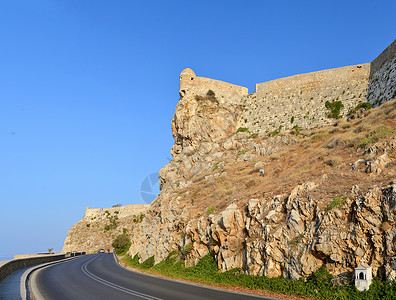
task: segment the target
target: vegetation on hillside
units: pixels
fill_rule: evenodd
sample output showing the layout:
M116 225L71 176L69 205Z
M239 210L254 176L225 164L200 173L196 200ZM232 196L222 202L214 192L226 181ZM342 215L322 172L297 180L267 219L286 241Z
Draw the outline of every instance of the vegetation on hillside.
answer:
M131 245L131 243L130 236L126 234L126 233L124 230L123 234L117 236L113 242L112 245L114 248L116 254L121 256L126 254L129 249Z
M329 112L328 116L332 118L338 119L342 117L341 116L340 113L342 108L344 108L344 106L342 102L341 101L337 101L329 102L331 101L326 101L325 106L330 112Z
M353 282L343 286L334 283L333 277L326 269L325 264L315 272L306 280L301 279L297 280L293 280L284 278L270 278L263 276L252 276L244 274L237 268L221 273L214 258L209 254L205 255L194 267L185 267L184 261L180 259L180 253L174 251L169 254L167 258L155 265L153 256L140 264L137 254L133 257L128 256L124 258L124 262L133 268L156 274L160 274L168 277L188 280L200 283L204 283L217 284L223 286L235 286L258 290L263 290L290 295L297 295L323 299L396 299L396 284L392 285L386 282L374 278L373 282L368 291L360 292L356 289Z

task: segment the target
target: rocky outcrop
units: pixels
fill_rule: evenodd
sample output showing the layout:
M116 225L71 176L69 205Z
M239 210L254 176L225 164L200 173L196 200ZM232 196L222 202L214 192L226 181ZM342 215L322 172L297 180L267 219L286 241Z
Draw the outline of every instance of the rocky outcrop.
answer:
M396 185L388 179L395 179L395 138L377 142L366 148L351 149L346 156L351 163L336 164L326 173L326 164L320 165L323 169L320 176L304 183L302 176L290 183L294 188L279 194L250 198L248 191L259 177L258 169L265 168L265 177L277 178L284 170L273 163L284 160L279 153L286 153L292 158L299 147L308 145L323 133L307 138L290 135L251 139L248 133L238 133L215 142L211 141L190 144L177 153L168 166L161 170L162 191L150 207L147 217L135 230L129 255L139 254L141 262L154 255L156 262L162 261L172 250L181 251L187 265L192 265L209 252L213 255L222 271L240 268L247 274L275 277L305 278L324 264L333 275L350 277L354 268L363 257L372 267L375 275L384 276L391 280L395 279L396 229ZM199 214L193 213L196 206L194 197L201 189L218 184L227 186L227 180L232 180L232 176L239 176L240 189L247 189L243 198L220 201L229 202L223 209L207 215L204 210L210 204L201 205ZM243 175L232 169L235 164L241 164L241 169L252 168L246 174L252 174L243 186ZM323 148L329 147L329 140L336 140L335 145L343 145L335 135L322 142ZM360 178L338 183L339 177L348 177L345 172ZM382 109L389 112L389 106L396 108L395 101ZM358 131L348 124L349 132ZM326 160L326 156L319 155L319 159ZM214 192L210 199L215 200Z
M396 123L396 100L387 102L374 110L363 110L346 120L326 122L332 126L302 131L298 125L292 131L281 132L282 127L267 134L264 129L257 134L242 126L249 123L255 128L261 127L261 121L248 120L249 111L240 100L254 97L245 88L196 76L192 70L186 68L180 76L180 99L171 123L175 143L171 151L173 158L159 173L161 192L155 200L140 213L125 213L103 210L91 211L69 231L63 251L107 249L115 235L127 231L131 236L130 256L138 255L141 262L153 256L156 263L166 258L170 252L176 250L187 265L192 265L209 252L216 260L221 271L239 268L247 274L275 277L305 278L324 264L333 275L351 279L353 270L362 258L372 266L374 275L394 280L396 273ZM367 68L354 67L350 72L367 74ZM301 120L316 119L316 114L305 112ZM358 101L354 95L342 90L340 94ZM319 106L323 99L313 99ZM304 128L310 128L316 124L311 123ZM294 114L288 128L294 123ZM112 226L116 217L117 227ZM310 93L308 102L314 97Z
M64 253L78 251L95 252L101 249L112 249L112 243L116 235L123 233L131 234L136 226L138 224L143 220L148 209L149 205L128 205L124 206L103 209L92 209L87 206L84 217L68 231L62 252Z

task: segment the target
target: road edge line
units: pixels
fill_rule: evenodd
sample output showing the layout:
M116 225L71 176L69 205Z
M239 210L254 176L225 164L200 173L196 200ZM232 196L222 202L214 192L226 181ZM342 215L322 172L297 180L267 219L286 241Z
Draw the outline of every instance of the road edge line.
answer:
M191 282L182 281L177 279L170 279L165 277L161 277L150 274L144 272L140 272L133 270L127 268L120 263L115 253L113 253L114 258L117 264L121 266L123 268L131 272L133 272L156 278L162 279L173 282L177 281L176 282L193 286L202 288L206 288L222 292L227 292L240 295L248 296L252 296L260 299L271 300L287 300L284 298L275 298L267 296L263 296L259 295L246 293L235 291L219 288Z
M82 256L73 257L60 260L52 262L40 264L32 267L25 271L21 277L20 282L20 295L22 299L23 300L29 300L28 298L27 287L29 283L29 278L33 272L39 269L47 267L51 265L62 263L71 260L75 259L80 258L85 255L80 255ZM34 298L38 300L42 298Z

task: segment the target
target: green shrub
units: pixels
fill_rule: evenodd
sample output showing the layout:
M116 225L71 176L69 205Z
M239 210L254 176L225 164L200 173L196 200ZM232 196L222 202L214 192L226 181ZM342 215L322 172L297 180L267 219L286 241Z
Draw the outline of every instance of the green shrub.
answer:
M140 216L133 215L133 222L136 223L141 223L145 216L145 214L141 213L143 214L138 215Z
M380 140L381 139L386 137L392 134L393 130L389 127L385 125L380 125L382 126L379 126L370 132L369 135L364 138L359 142L358 146L363 148L370 144L374 143Z
M222 161L219 161L215 163L212 168L212 171L214 171L218 169L219 165Z
M190 244L192 243L188 244L181 248L181 253L183 257L184 257L189 254L192 250L192 244Z
M308 278L307 283L319 287L323 288L330 287L331 281L334 277L327 271L326 267L327 266L323 264L318 270L311 274Z
M147 260L146 260L140 264L140 268L144 269L148 269L153 267L155 262L154 256L149 257Z
M296 135L299 135L301 132L301 127L300 127L297 125L295 125L295 127L294 125L292 129L294 129L296 133Z
M248 128L244 127L239 127L236 132L236 133L243 132L250 132Z
M348 112L348 115L350 115L360 109L363 108L367 110L371 109L372 107L371 103L369 102L362 102L358 104L355 108Z
M209 89L206 95L209 99L214 99L215 97L216 96L214 91L210 90Z
M269 133L271 136L274 136L280 133L283 126L284 125L280 125L277 130L275 130Z
M129 236L123 233L123 234L117 236L113 242L112 245L114 248L116 254L119 255L125 255L126 253L129 249L131 245L131 241Z
M348 196L343 196L339 197L334 197L334 199L329 204L326 209L326 212L328 212L333 209L338 207L342 207L345 203Z
M135 268L138 267L139 267L140 263L139 264L139 259L138 254L137 254L133 256L133 258L129 256L128 256L124 258L127 263L131 266Z
M329 102L331 101L326 101L325 103L325 107L330 111L328 115L329 117L337 119L341 118L340 113L341 109L345 107L341 101L337 101Z
M211 205L213 206L208 207L206 211L207 215L210 215L214 213L215 211L215 206Z
M247 151L247 149L242 149L238 151L236 155L237 157L246 153Z

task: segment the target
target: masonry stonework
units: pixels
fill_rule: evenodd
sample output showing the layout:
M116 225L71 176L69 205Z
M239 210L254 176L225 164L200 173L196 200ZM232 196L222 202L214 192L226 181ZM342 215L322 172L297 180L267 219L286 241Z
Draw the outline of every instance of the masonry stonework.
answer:
M245 127L252 133L264 135L275 130L289 130L296 126L301 129L308 129L333 124L336 120L329 117L329 111L325 106L326 102L341 101L343 106L340 113L340 117L346 117L348 113L360 103L369 101L375 106L396 98L396 40L371 63L355 65L297 75L256 84L255 93L249 94L247 88L203 77L197 77L190 68L183 70L180 76L180 103L185 99L191 99L195 97L207 97L209 91L213 93L220 106L226 105L228 109L232 109L237 117L235 128Z
M371 64L370 71L369 84L368 95L367 97L369 102L374 106L378 106L383 103L392 99L396 99L396 39L392 44L387 47Z
M240 86L221 81L203 77L197 77L191 69L187 68L181 72L180 79L180 91L179 91L181 98L186 97L202 96L206 96L209 91L213 91L218 101L222 104L225 102L239 104L241 97L248 95L248 88Z
M296 126L306 129L330 124L335 121L327 116L329 112L325 105L326 101L341 101L345 107L341 110L341 115L346 116L347 112L354 107L360 102L365 102L368 85L369 69L369 64L363 64L361 65L351 66L315 72L288 77L262 83L256 85L256 92L242 99L242 103L244 107L244 112L240 121L240 126L249 128L251 132L261 135L280 128L288 130Z

